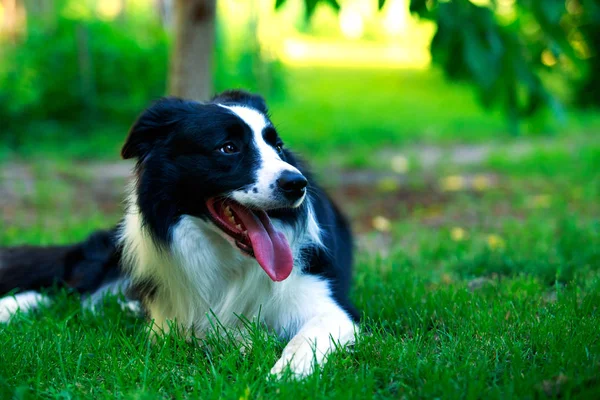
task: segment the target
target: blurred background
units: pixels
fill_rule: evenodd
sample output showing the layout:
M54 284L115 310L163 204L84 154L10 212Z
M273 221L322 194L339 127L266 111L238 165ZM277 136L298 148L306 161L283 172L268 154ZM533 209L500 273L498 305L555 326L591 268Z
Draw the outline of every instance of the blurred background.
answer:
M408 220L444 233L447 239L459 242L475 237L468 232L478 229L481 245L499 249L506 240L502 233L503 221L524 218L534 212L559 215L576 209L597 217L600 113L600 2L593 0L192 0L0 0L0 167L1 243L70 241L119 220L124 185L132 165L119 160L119 149L133 120L151 101L166 94L204 100L222 89L239 88L259 92L267 99L273 119L286 143L314 163L316 172L353 220L367 250L389 251L389 244L402 240L403 224Z

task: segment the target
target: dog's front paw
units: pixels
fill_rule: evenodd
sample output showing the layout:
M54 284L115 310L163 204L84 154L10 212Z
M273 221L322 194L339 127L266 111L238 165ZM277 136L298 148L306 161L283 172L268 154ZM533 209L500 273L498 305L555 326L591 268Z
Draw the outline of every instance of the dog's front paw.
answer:
M319 361L312 346L311 347L307 342L294 349L285 349L280 359L275 364L269 373L279 378L283 376L288 366L292 376L296 378L303 378L313 373L315 365Z
M24 313L41 305L47 303L47 299L41 294L33 291L29 291L16 294L17 295L5 297L0 299L0 323L8 323L11 319L19 310Z

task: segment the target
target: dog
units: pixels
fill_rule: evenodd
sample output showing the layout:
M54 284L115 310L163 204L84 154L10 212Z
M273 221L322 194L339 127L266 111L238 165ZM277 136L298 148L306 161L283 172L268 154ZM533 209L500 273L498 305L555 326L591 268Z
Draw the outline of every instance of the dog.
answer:
M304 377L314 372L315 365L322 364L334 349L352 344L358 333L359 314L349 300L353 250L351 229L346 219L325 192L318 185L302 161L285 147L270 119L265 101L261 96L238 90L229 90L204 103L174 98L161 98L142 113L132 127L121 151L123 159L135 159L134 179L127 198L124 217L115 229L95 233L84 242L68 246L7 248L0 251L0 293L21 291L0 301L0 319L8 320L16 309L27 310L49 300L38 290L58 284L74 289L89 299L99 298L108 291L125 291L140 302L153 324L153 331L163 334L176 325L189 335L201 336L210 330L215 318L222 326L232 329L244 328L240 316L257 321L282 338L290 340L270 373L281 376L288 367L294 376Z

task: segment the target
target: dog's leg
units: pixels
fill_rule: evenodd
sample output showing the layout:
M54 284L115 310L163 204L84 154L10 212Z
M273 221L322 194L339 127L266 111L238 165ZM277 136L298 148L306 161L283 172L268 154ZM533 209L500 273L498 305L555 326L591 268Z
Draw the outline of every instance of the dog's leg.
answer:
M8 323L14 314L18 311L25 313L49 302L48 298L40 293L35 291L29 291L20 293L13 296L8 296L0 299L0 323Z
M104 284L93 292L83 298L82 304L84 308L88 309L95 313L98 311L98 306L102 305L105 298L109 295L115 296L122 310L131 312L138 315L142 315L142 307L140 301L131 299L127 295L130 284L129 279L121 278L114 281Z
M288 364L293 375L297 377L304 377L309 375L313 372L315 363L319 365L323 364L330 353L338 347L344 347L353 343L358 332L358 328L345 311L337 306L335 309L316 315L305 323L284 349L281 357L271 370L271 374L281 377Z

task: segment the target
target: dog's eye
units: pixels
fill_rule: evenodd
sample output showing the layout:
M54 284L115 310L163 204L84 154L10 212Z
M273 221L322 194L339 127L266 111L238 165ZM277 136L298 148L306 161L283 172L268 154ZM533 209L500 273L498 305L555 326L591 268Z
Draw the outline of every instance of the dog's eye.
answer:
M239 152L239 151L236 145L232 143L227 143L224 145L219 149L222 153L227 154L234 154Z
M283 143L278 143L275 147L276 151L279 153L281 153L283 150Z

